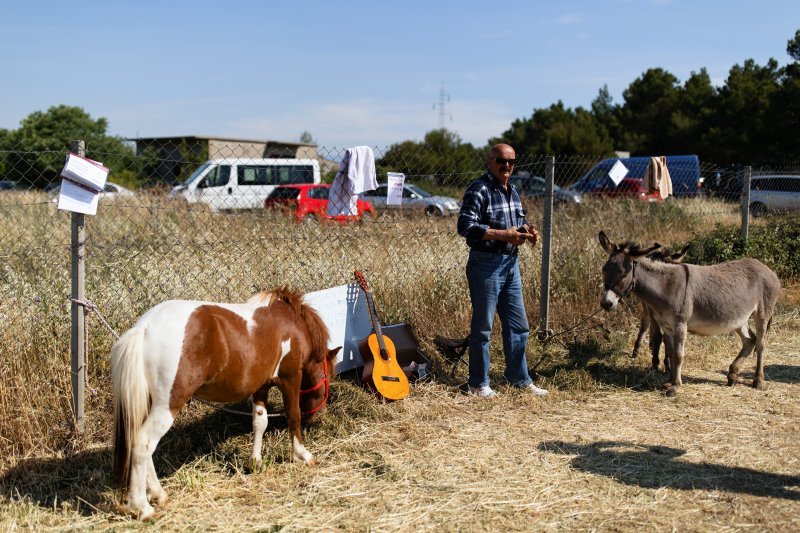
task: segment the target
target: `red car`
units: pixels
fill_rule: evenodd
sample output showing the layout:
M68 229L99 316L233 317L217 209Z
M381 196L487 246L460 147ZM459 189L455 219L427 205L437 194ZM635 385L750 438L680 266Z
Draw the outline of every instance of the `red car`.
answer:
M364 215L376 216L376 212L372 204L361 199L357 199L357 215L339 215L331 217L326 214L330 184L295 184L279 185L270 193L264 203L264 208L287 210L297 221L324 220L330 220L342 222L361 220Z
M603 188L599 187L591 192L595 195L608 197L615 198L613 197L638 198L650 202L661 202L663 201L658 192L652 193L648 193L642 186L642 179L632 178L627 177L621 180L619 184L613 187Z

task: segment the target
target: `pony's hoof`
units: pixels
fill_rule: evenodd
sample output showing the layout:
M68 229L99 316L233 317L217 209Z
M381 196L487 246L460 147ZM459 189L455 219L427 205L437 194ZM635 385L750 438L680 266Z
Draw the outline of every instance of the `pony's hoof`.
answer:
M766 382L763 380L754 380L752 387L756 389L759 390L765 390L767 387Z
M168 502L169 498L166 492L162 489L159 494L148 494L151 502L160 507L164 506Z

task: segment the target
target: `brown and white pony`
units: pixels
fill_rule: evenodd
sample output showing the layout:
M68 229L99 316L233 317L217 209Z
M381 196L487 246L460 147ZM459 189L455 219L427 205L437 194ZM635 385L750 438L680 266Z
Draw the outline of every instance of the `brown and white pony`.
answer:
M663 385L669 395L674 397L682 383L681 374L686 336L690 333L707 336L735 332L740 336L742 348L728 369L728 386L739 382L739 369L743 361L755 350L757 356L753 387L760 389L764 388L763 355L766 334L769 328L780 291L780 281L774 272L756 259L746 258L709 266L664 263L650 260L645 257L660 245L643 249L637 245L629 243L615 244L600 230L599 243L610 256L602 268L604 291L600 304L603 309L610 312L626 294L632 292L647 306L663 333L667 355L670 361L669 380ZM752 316L755 332L749 328L749 320Z
M173 300L160 303L142 315L133 327L122 335L111 350L114 422L113 464L115 480L120 487L128 486L127 505L131 513L143 520L153 517L154 510L150 503L163 504L168 499L157 478L152 458L154 450L186 402L193 397L214 402L238 402L253 396L252 417L254 436L251 461L254 466L261 465L262 436L268 425L266 402L269 388L276 385L281 391L295 459L310 464L315 463L312 454L303 446L300 427L301 417L309 422L318 415L327 402L332 361L339 349L328 350L329 332L317 312L304 302L301 294L283 288L270 292L262 292L239 304Z

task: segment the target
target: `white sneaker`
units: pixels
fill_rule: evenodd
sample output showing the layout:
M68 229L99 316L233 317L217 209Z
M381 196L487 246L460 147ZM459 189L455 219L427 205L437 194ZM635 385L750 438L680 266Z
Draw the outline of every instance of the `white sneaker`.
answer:
M475 387L469 386L468 390L471 395L486 399L491 398L497 397L497 393L487 385L479 387Z
M531 382L522 389L527 390L533 394L537 396L546 396L550 393L548 390L538 387Z

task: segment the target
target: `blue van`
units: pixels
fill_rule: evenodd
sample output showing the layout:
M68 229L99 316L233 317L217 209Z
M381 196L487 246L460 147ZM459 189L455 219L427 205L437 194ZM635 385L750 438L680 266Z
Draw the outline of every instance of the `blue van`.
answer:
M611 196L646 196L646 192L642 189L641 184L646 172L651 157L631 157L627 158L609 158L599 162L568 188L578 192L592 194L605 194ZM678 155L676 156L666 156L666 162L673 186L673 195L677 197L684 197L697 195L701 192L703 180L701 176L698 155ZM617 161L621 161L628 171L622 182L616 186L609 176L609 172Z

